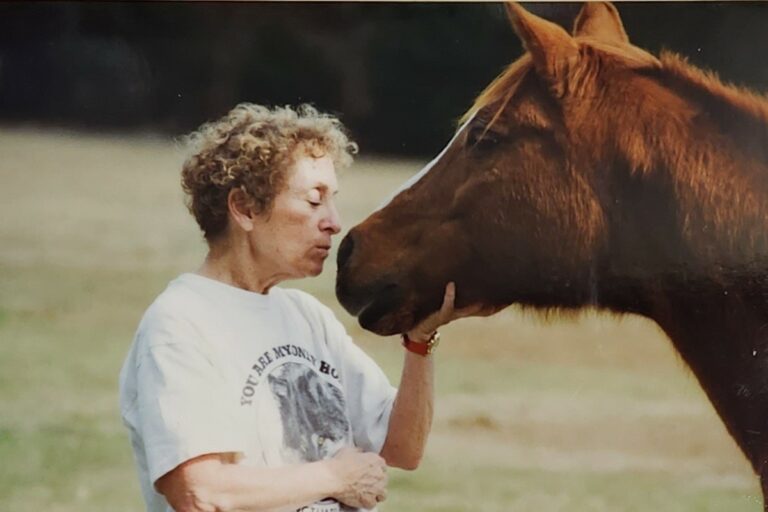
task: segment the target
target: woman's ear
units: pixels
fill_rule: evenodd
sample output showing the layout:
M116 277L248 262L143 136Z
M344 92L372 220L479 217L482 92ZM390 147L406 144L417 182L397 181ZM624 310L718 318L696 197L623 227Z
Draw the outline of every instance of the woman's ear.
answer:
M235 187L230 190L228 194L227 201L228 211L229 215L236 225L248 233L254 228L256 216L253 209L251 201L244 190L240 187Z

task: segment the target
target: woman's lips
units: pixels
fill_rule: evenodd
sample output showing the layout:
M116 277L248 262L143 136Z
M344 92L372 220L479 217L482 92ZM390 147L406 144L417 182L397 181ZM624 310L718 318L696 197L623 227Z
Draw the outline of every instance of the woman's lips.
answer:
M328 256L330 251L331 247L330 245L322 245L318 246L315 246L314 249L315 251L325 258L326 257Z

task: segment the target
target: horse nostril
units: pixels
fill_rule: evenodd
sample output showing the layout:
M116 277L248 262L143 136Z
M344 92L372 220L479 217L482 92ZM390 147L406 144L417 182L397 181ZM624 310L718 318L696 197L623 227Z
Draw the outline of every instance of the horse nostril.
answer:
M337 265L338 269L342 269L345 265L352 253L354 248L354 242L352 237L352 233L350 231L345 237L342 241L339 247L337 255Z

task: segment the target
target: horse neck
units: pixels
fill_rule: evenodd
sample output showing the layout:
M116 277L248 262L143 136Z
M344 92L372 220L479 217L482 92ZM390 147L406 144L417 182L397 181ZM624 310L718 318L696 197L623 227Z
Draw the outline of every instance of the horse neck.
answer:
M657 117L637 129L643 136L647 159L639 164L626 154L616 166L605 200L609 229L607 248L601 263L601 303L612 310L637 312L656 321L668 335L697 378L730 431L757 471L768 446L768 307L768 161L768 128L759 116L750 117L751 130L731 128L728 119L745 120L743 110L728 116Z
M768 453L768 385L768 317L764 299L733 291L725 294L719 289L686 289L689 282L670 286L651 305L649 314L669 336L674 346L691 369L728 429L758 473L762 470L763 461Z

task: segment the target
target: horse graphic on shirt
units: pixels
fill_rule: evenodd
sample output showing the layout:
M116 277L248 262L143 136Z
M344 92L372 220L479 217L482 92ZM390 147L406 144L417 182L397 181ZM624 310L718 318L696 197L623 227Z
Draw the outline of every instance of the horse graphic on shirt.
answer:
M285 458L311 462L331 457L343 446L350 444L350 426L347 418L345 400L342 392L338 387L322 378L314 368L300 363L286 363L278 368L268 376L269 385L279 407L283 430L284 450L291 454Z

